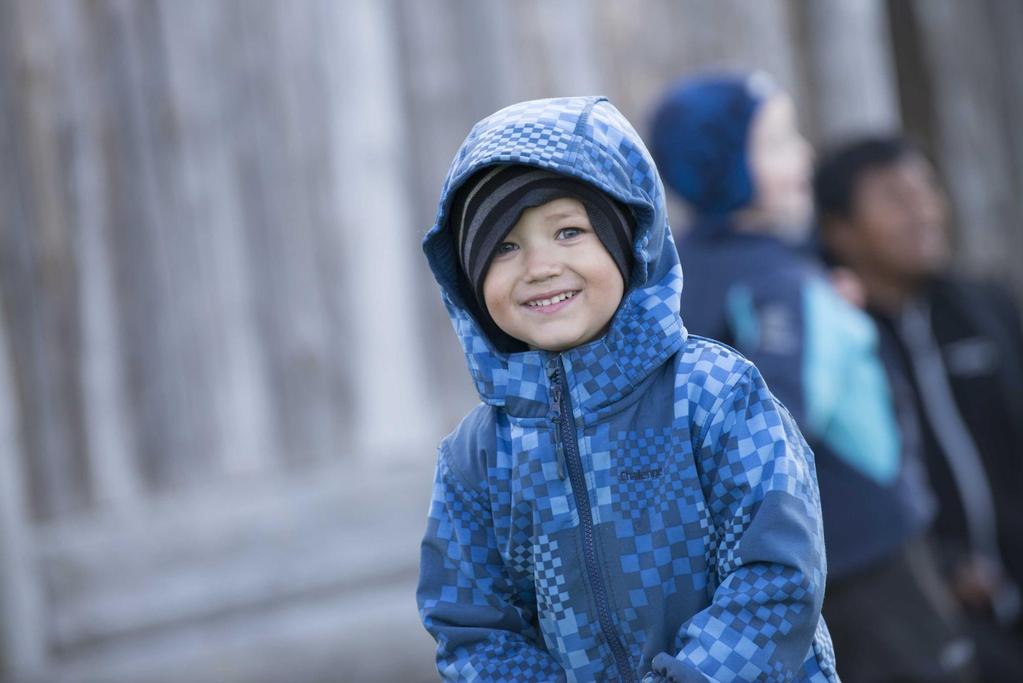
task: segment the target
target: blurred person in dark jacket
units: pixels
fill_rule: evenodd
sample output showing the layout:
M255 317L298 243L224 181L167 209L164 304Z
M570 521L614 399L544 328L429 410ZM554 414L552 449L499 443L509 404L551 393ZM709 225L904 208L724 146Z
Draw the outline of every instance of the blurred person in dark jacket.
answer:
M819 162L814 183L823 243L829 256L859 276L867 306L889 347L888 362L900 366L910 379L921 422L926 466L939 503L934 529L948 582L970 617L988 680L1023 680L1019 586L1023 581L1023 339L1018 307L1003 287L949 275L950 246L946 202L931 165L923 154L898 136L861 138L834 150Z
M682 80L669 90L653 115L651 148L664 182L684 200L693 220L678 246L687 279L681 304L688 331L730 343L760 367L772 390L790 410L815 451L823 514L828 570L826 617L833 632L840 673L844 681L970 681L973 645L961 635L955 602L944 587L932 551L923 539L934 515L934 503L920 459L918 431L908 381L888 375L879 355L878 333L870 317L844 297L856 298L856 279L845 276L835 283L808 243L812 210L812 150L798 130L793 101L764 74L710 74Z

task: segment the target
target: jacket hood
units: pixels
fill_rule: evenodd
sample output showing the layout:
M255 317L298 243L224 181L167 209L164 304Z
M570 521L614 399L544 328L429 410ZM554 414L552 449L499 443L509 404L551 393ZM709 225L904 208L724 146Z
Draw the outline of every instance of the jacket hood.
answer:
M780 92L767 74L762 72L739 73L710 73L682 79L667 90L652 119L650 137L653 154L669 187L685 200L696 215L721 217L748 206L754 201L756 188L747 152L752 124L757 113L766 101Z
M677 350L686 336L679 312L682 272L668 224L663 187L651 156L633 127L604 96L556 98L523 102L502 109L476 124L455 155L442 189L435 222L424 238L423 248L464 351L476 387L484 402L530 412L529 402L546 404L546 366L554 354L543 351L503 352L497 349L465 303L455 241L448 223L449 204L460 185L484 167L500 164L521 164L543 168L584 181L609 194L632 211L636 227L633 238L633 267L623 300L605 336L560 354L571 374L581 377L588 371L605 379L582 388L577 400L599 403L615 400Z

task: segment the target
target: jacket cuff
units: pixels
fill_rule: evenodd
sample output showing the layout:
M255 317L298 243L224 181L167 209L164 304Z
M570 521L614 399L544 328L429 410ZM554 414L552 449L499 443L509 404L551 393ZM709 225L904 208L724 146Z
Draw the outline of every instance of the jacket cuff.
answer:
M691 665L683 662L667 653L660 653L652 659L652 673L657 677L650 680L656 683L707 683L709 679Z

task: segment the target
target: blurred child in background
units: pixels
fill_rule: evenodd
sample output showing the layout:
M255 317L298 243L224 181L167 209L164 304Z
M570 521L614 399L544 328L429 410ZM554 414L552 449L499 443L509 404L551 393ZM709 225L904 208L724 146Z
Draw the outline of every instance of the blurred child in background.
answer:
M942 586L934 558L922 539L935 514L933 500L919 456L916 419L908 384L901 376L887 374L879 355L877 330L869 317L842 297L807 244L813 206L811 188L812 150L798 130L793 100L764 74L711 74L682 80L668 91L656 111L651 131L652 151L665 183L684 200L693 221L678 245L687 280L680 304L689 331L732 344L759 367L772 390L791 411L816 452L829 570L826 615L833 632L843 681L955 681L971 679L972 644L961 635L954 603ZM842 290L853 300L861 296L856 280L845 275L840 280Z

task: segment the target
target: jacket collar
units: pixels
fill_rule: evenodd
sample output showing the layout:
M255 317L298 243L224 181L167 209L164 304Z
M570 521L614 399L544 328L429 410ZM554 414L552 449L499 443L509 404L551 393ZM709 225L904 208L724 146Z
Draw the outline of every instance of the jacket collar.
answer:
M587 344L559 353L532 351L505 354L495 350L479 332L476 320L445 296L445 302L466 353L469 370L479 395L486 403L503 407L514 416L534 416L545 414L549 400L550 370L560 359L564 366L576 413L597 411L624 398L654 370L679 349L686 336L678 305L682 287L681 267L677 265L657 283L628 293L604 336Z

